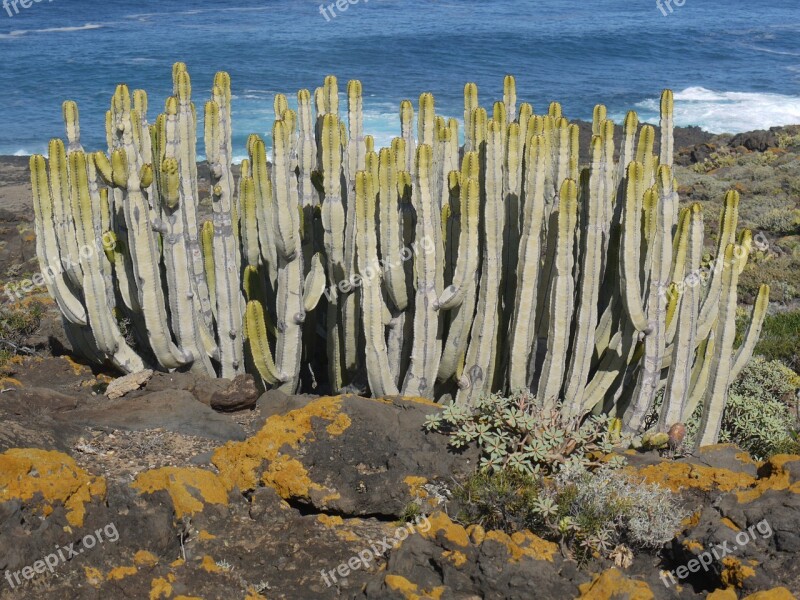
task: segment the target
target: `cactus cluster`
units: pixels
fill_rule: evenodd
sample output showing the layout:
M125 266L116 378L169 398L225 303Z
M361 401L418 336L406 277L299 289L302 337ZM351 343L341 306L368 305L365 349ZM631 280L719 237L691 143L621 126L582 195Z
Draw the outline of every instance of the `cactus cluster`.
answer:
M211 172L208 192L201 189L197 166L198 117L185 64L173 67L173 92L154 121L149 121L147 94L118 85L106 116L107 151L87 152L81 147L77 105L64 103L67 143L51 140L48 159L33 155L31 162L39 260L75 348L94 361L111 363L126 373L146 368L190 369L225 378L249 370L266 386L290 392L323 384L332 391L445 398L470 407L487 394L529 389L544 404L578 417L591 411L619 418L629 433L641 429L659 388L666 390L657 429L665 431L703 405L702 444L716 441L729 383L749 360L766 312L769 290L762 286L743 345L734 351L737 280L747 259L752 236L746 229L737 236L738 194L730 191L724 205L715 262L703 264L703 213L698 203L681 209L672 168L672 93L662 95L660 153L655 155L655 130L628 113L617 146L614 125L601 104L594 109L590 165L580 166L578 125L567 121L558 102L539 115L529 103L517 103L514 77L505 77L503 97L488 110L479 104L476 84L464 88L463 144L458 120L437 115L432 94L400 103L400 131L389 147L379 149L364 131L362 83L349 81L342 109L337 79L330 75L314 93L301 89L292 105L282 93L276 96L270 161L264 139L251 134L236 178L232 164L231 91L228 73L218 72L203 110L205 155ZM210 196L211 215L203 221L201 195ZM132 337L121 335L119 320L131 323Z

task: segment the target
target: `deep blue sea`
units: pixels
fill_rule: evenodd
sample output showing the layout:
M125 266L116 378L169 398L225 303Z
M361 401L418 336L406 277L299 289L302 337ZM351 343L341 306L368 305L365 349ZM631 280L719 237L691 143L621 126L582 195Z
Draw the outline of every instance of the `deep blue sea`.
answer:
M63 136L60 103L69 98L79 103L84 146L91 149L104 147L103 116L118 81L149 91L151 122L171 89L171 64L179 59L188 63L198 107L208 97L214 72L227 69L232 77L236 154L243 155L247 133L267 134L271 129L273 95L280 92L293 96L299 88L317 88L326 74L337 74L342 92L348 79L361 79L365 95L366 128L382 146L399 131L398 102L427 90L435 93L437 114L463 116L462 84L475 80L485 107L502 96L502 77L509 72L517 77L519 101L530 101L538 113L553 99L562 102L567 117L588 119L595 103L605 102L611 115L619 120L628 108L636 108L645 120L655 119L660 89L670 86L676 93L676 120L678 125L698 125L711 132L734 132L800 122L800 0L682 0L658 8L655 0L362 0L326 17L321 14L319 0L206 1L30 0L7 0L0 10L0 155L43 152L50 137Z

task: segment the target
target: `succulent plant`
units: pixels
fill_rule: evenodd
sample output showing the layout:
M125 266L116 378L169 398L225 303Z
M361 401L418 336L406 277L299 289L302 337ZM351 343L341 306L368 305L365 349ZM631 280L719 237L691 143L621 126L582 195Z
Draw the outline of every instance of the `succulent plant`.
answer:
M210 172L210 216L203 220L196 142L201 126L186 65L175 63L172 94L151 124L146 92L118 85L106 117L107 149L88 153L80 146L78 109L73 101L63 104L68 143L52 140L48 157L31 157L38 257L75 349L96 363L109 362L121 371L189 369L227 378L249 370L265 386L291 392L316 386L314 367L326 368L329 390L455 399L459 406L476 409L486 396L524 388L546 407L582 421L592 411L620 419L627 434L641 430L658 392L666 386L667 397L658 426L662 433L703 405L703 444L716 440L729 383L749 360L766 313L769 289L762 286L744 343L734 352L737 281L753 239L746 229L737 236L738 193L728 193L715 259L702 262L702 212L698 204L681 210L672 167L673 94L662 95L660 156L654 155L655 129L628 113L618 147L604 105L594 108L590 165L580 170L578 128L554 102L543 115L518 99L514 77L504 78L502 100L485 109L472 82L464 87L464 146L459 148L459 122L437 114L434 96L422 93L417 110L408 99L400 103L400 130L389 148L378 148L364 129L362 84L354 79L346 85L346 119L340 114L339 81L330 75L316 91L299 90L295 109L284 94L276 94L271 156L259 135L249 135L238 177L234 177L230 76L218 72L203 111L202 135ZM130 323L126 337L119 330L120 319Z

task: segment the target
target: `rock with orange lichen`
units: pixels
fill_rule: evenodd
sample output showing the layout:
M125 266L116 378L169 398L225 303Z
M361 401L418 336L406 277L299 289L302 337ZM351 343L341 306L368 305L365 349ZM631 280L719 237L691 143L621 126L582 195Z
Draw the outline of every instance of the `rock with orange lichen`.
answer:
M131 486L141 494L151 494L161 491L166 491L171 498L175 514L179 519L186 515L190 516L203 510L206 504L228 505L228 492L223 483L217 475L207 470L195 468L164 467L144 472L137 476Z
M559 568L563 564L556 544L544 540L528 531L516 532L510 535L499 531L486 532L478 526L471 526L468 530L453 521L442 511L429 516L426 524L402 542L397 550L391 554L384 577L367 585L366 594L368 598L411 598L430 597L434 593L441 593L443 598L453 597L544 598L570 597L577 589L570 581L559 576Z
M649 585L643 581L639 581L626 577L618 568L611 568L596 576L592 581L579 586L580 592L579 598L586 600L653 600L655 597Z
M10 449L0 455L0 502L18 500L28 503L45 516L51 514L55 505L62 505L66 510L66 518L70 525L78 527L83 525L87 503L105 498L106 484L102 477L96 477L78 467L73 458L61 452L27 448L25 449Z
M410 502L423 498L432 509L442 500L421 487L437 480L448 481L472 468L468 460L477 461L477 450L472 449L459 456L448 450L448 436L436 433L427 433L423 428L424 421L435 405L420 400L397 398L369 399L351 395L317 398L291 396L270 392L259 400L259 409L266 420L259 432L243 442L231 442L215 451L212 461L219 471L220 478L230 490L248 491L263 486L272 487L286 502L312 507L316 510L357 516L380 515L394 519L400 518Z

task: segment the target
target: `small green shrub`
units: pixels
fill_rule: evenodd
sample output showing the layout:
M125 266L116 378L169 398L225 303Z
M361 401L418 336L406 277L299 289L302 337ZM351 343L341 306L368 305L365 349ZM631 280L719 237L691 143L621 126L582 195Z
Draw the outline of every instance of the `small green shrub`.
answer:
M493 473L481 472L469 479L454 495L463 506L458 519L466 523L477 523L486 528L501 529L509 533L526 528L540 536L558 542L563 549L583 563L595 556L607 557L622 546L641 549L660 547L674 537L685 514L675 495L665 488L636 480L631 476L608 466L590 471L579 464L563 467L553 478L535 477L508 470Z
M460 448L475 441L483 452L480 468L495 471L508 468L529 474L555 472L564 463L575 463L587 466L597 466L602 455L610 453L614 447L614 434L610 427L612 419L606 415L592 416L582 419L562 415L560 403L548 408L528 391L518 391L506 397L496 394L481 397L474 410L452 403L440 413L427 416L426 429L450 434L452 447Z
M800 372L800 310L777 313L766 317L759 341L755 349L755 353L764 357L769 360L779 360L796 372Z
M25 345L28 337L38 330L44 310L43 306L36 301L23 306L0 307L0 365L4 365L12 356L22 353L26 353Z

